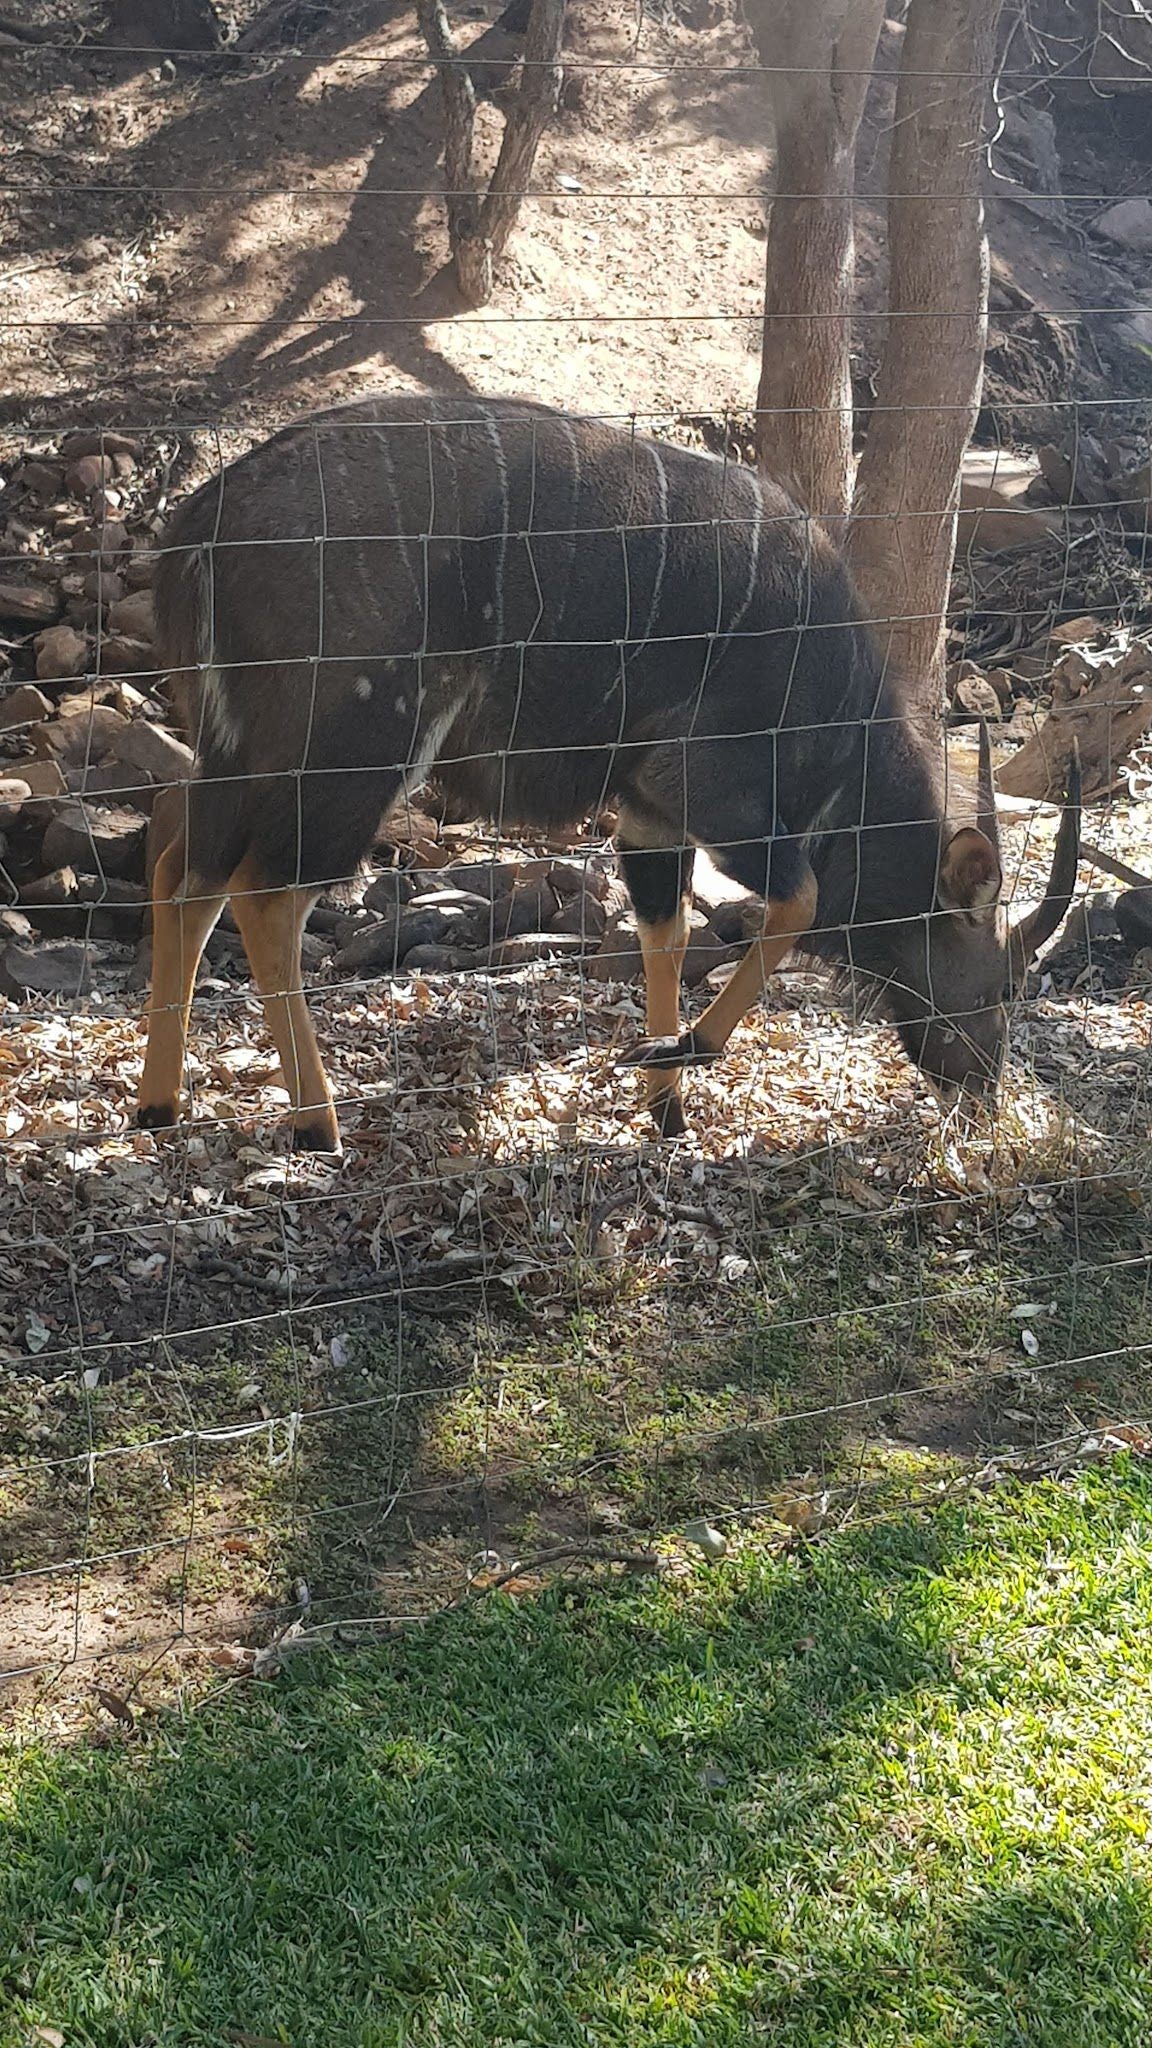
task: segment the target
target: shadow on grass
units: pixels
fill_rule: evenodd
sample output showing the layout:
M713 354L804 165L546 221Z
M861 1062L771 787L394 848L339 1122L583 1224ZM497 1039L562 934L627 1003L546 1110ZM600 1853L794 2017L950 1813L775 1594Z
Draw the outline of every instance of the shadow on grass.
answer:
M634 1586L557 1586L539 1603L482 1602L375 1652L291 1663L273 1685L250 1687L103 1748L36 1749L0 1763L6 1846L0 1864L0 1978L13 2020L3 2048L44 2024L94 2048L268 2038L294 2044L539 2044L539 2048L852 2044L856 2048L963 2042L974 2048L1137 2048L1152 2017L1146 1965L1152 1917L1129 1790L1107 1774L1115 1728L1095 1702L1100 1675L1064 1649L1108 1631L1110 1683L1138 1775L1147 1769L1149 1486L1124 1470L1084 1478L1073 1495L1053 1486L850 1532L802 1560L745 1549L718 1570Z

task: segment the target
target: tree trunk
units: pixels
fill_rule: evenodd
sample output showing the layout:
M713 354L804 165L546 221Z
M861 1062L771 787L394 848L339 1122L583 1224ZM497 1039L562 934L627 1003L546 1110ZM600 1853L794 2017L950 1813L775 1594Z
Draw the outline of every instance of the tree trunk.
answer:
M499 158L481 208L481 228L489 243L493 263L501 257L516 223L524 190L529 185L540 139L556 108L562 81L560 58L566 0L533 0L519 90L507 113Z
M472 159L476 101L471 77L453 45L443 0L416 0L419 25L440 73L445 123L445 172L449 241L461 295L471 307L483 305L491 298L494 264L502 254L514 228L545 126L555 110L562 77L560 57L566 0L533 0L519 90L507 113L499 158L482 202L473 184Z
M944 699L944 616L954 549L961 461L978 413L987 320L988 255L980 193L982 153L1000 0L911 0L898 87L889 183L890 320L877 385L877 398L858 472L848 548L853 571L889 661L902 678L909 700L937 710Z
M485 248L479 227L479 200L472 183L472 155L476 102L472 80L453 43L443 0L416 0L419 25L439 71L445 123L445 184L449 243L462 295L470 306L484 303L491 291L491 264L485 260Z
M884 0L755 0L746 0L746 11L761 63L773 67L769 74L776 135L777 196L772 200L767 248L762 363L757 402L757 454L761 466L789 484L805 506L824 519L846 518L852 490L852 403L849 360L854 268L854 173L856 140L884 9Z

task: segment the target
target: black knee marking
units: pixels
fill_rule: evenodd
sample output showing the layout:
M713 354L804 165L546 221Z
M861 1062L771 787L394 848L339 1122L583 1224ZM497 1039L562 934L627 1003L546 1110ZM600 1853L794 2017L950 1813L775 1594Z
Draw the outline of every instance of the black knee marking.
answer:
M662 849L635 848L619 841L617 849L626 886L639 922L649 926L666 924L677 916L681 903L690 892L695 854L694 848Z
M722 1052L705 1044L695 1029L688 1029L679 1036L643 1040L629 1051L619 1056L617 1064L626 1067L640 1067L663 1071L676 1070L691 1066L712 1064L722 1056Z

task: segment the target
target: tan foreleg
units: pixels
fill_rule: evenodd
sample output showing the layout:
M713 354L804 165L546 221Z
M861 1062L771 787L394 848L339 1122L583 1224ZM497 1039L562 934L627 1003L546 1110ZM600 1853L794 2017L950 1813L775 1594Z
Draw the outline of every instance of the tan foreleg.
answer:
M768 977L800 935L812 929L817 907L817 884L809 871L792 899L768 902L761 936L755 939L722 990L691 1029L681 1034L646 1040L625 1055L621 1064L642 1067L653 1073L713 1062L721 1054L736 1026L762 994Z
M198 966L206 943L220 915L225 895L207 893L194 875L185 874L185 839L182 831L165 847L155 866L152 903L152 976L146 1054L138 1101L137 1120L145 1129L171 1126L178 1121L183 1081L188 1019Z
M673 918L654 925L637 920L645 974L647 1031L651 1039L677 1038L680 1022L680 983L688 936L688 904L682 900ZM672 1138L683 1136L686 1126L681 1099L679 1073L653 1067L645 1072L646 1101L661 1136Z
M255 872L243 862L229 882L229 897L262 1002L269 1032L277 1049L292 1107L293 1144L296 1149L340 1153L341 1143L335 1109L303 991L301 944L304 927L317 892L300 888L262 889Z

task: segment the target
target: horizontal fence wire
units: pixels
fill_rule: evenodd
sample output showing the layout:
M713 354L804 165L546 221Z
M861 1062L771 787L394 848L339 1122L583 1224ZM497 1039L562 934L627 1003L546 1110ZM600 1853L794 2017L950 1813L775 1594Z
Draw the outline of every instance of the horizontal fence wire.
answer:
M1147 394L986 398L1006 473L1016 458L1000 422L1057 421L1071 481L1067 503L1035 491L996 511L1030 529L1025 549L957 545L947 658L1012 685L989 744L1002 771L1031 745L1057 749L1044 795L988 811L971 708L912 716L886 648L936 613L891 606L864 632L819 521L756 480L753 407L572 405L562 415L418 396L302 427L282 396L240 427L212 405L95 430L87 526L69 514L69 434L92 433L80 400L17 400L0 435L0 610L5 618L0 941L0 1285L0 1670L21 1708L77 1710L109 1676L146 1696L224 1648L242 1659L376 1639L537 1572L675 1560L701 1516L734 1539L752 1522L802 1543L847 1520L883 1522L998 1470L1062 1472L1091 1457L1148 1451L1151 949L1139 943L1152 760L1139 706L1152 685ZM133 200L450 201L443 184L72 180L2 181L10 206ZM5 331L118 338L267 328L265 314L192 308L0 314ZM759 327L763 307L525 312L497 292L467 323L486 330ZM64 39L2 45L0 59L166 62L229 89L237 70L316 64L317 51L98 49ZM1102 730L1075 878L1033 958L1072 816L1055 708L1078 689ZM573 187L540 174L525 201L721 210L761 192ZM564 57L564 69L681 81L811 76L807 68L647 59ZM276 334L452 329L458 312L277 315ZM1136 287L1123 303L996 308L998 329L1040 319L1100 332L1149 313ZM1075 228L1128 193L991 188L984 201L1064 207ZM971 308L852 309L858 333L895 321L973 324ZM43 624L78 635L84 667L53 679L41 661ZM432 77L420 54L350 50L341 66ZM938 73L941 83L1035 87L1036 70ZM882 400L859 408L867 420L972 409ZM903 535L952 518L946 501L898 512ZM261 452L288 411L287 455ZM895 516L865 508L854 539ZM1082 83L1054 64L1044 89Z

